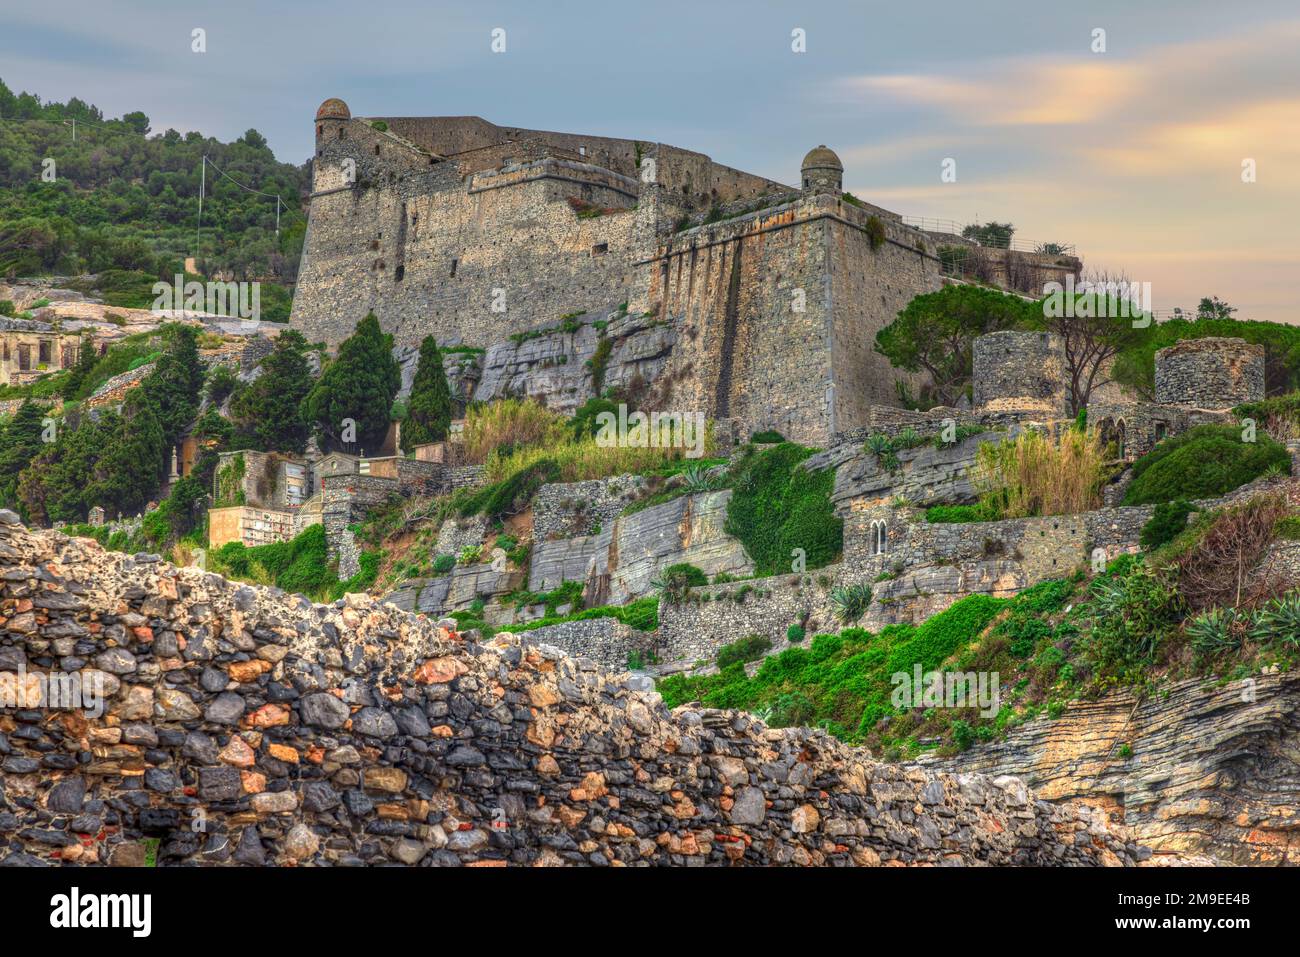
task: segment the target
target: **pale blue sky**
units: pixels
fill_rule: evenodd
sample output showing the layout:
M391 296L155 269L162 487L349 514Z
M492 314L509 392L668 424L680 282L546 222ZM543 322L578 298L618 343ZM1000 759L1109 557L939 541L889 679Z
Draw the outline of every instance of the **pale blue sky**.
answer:
M845 161L847 189L900 213L958 220L1011 220L1023 238L1075 243L1089 265L1152 283L1156 309L1193 305L1201 295L1218 294L1252 317L1300 322L1300 248L1294 218L1300 202L1300 8L1283 2L986 2L868 3L665 0L658 2L255 2L4 2L0 76L12 88L59 99L80 95L113 116L140 108L156 129L196 129L228 140L255 126L284 161L300 162L310 155L314 107L327 96L341 96L358 115L477 114L502 124L658 140L708 153L719 161L794 184L803 152L824 141ZM957 183L940 183L940 164L947 156L957 160ZM193 28L207 30L207 53L190 52ZM506 29L507 52L490 52L491 30ZM1241 183L1241 162L1255 159L1258 182ZM794 28L806 30L807 53L790 51ZM1093 29L1106 30L1106 52L1091 51Z

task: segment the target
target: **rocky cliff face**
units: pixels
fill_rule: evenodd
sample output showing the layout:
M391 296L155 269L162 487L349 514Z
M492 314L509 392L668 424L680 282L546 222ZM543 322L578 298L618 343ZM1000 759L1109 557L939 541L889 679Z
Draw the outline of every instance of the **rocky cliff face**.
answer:
M1165 693L1140 702L1125 693L1073 704L1060 719L1040 719L1013 730L1004 741L975 748L958 758L929 765L955 772L1020 775L1040 796L1054 800L1083 800L1125 823L1159 858L1201 858L1220 864L1300 864L1300 810L1294 797L1300 789L1300 676L1260 675L1219 685L1194 680L1177 683Z
M1145 853L1091 808L1040 801L1016 779L952 774L880 764L817 731L773 730L740 713L664 709L657 695L636 690L637 679L600 673L590 662L512 640L481 647L432 622L358 595L331 607L162 563L154 556L105 553L91 541L25 529L0 515L0 863L142 863L153 853L159 863L493 865L1037 863L1130 864Z

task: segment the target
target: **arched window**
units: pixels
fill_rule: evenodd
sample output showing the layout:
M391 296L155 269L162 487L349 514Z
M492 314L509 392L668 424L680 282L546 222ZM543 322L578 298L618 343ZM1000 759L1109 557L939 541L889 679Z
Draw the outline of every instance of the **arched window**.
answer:
M878 519L871 521L869 539L870 555L880 555L885 553L887 544L887 523L883 520Z

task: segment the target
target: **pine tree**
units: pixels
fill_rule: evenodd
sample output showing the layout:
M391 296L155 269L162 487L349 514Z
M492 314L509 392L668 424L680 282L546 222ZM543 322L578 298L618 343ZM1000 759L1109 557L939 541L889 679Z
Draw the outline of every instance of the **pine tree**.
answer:
M306 419L314 424L325 450L356 452L367 450L373 452L381 447L387 432L393 400L400 387L400 369L392 354L392 337L383 333L374 314L370 312L358 325L353 335L340 344L337 357L324 371L304 400L303 411ZM355 421L355 441L346 444L344 420Z
M230 405L231 418L242 433L251 438L258 450L301 453L305 447L310 430L302 411L303 400L311 390L312 382L306 355L307 341L297 330L284 330L277 338L273 352L263 361L260 374L254 382L235 396Z
M95 365L99 358L95 349L93 336L87 333L82 336L79 346L77 363L69 370L61 389L61 394L66 400L74 397L78 392Z
M91 470L91 480L85 490L85 510L96 503L107 510L128 513L140 511L157 490L162 477L162 464L167 446L162 426L154 410L154 404L141 388L128 393L115 423L111 438Z
M193 326L172 324L165 327L163 334L165 348L154 369L141 384L141 390L147 394L163 431L165 445L171 445L184 435L196 416L205 373L198 354L197 343L198 332Z
M443 365L442 356L433 336L426 336L421 343L417 368L408 402L408 413L402 428L402 450L409 453L416 445L444 440L447 434L452 415L452 400Z
M9 422L0 433L0 507L23 509L17 495L19 476L43 450L42 437L45 409L28 400L22 404Z

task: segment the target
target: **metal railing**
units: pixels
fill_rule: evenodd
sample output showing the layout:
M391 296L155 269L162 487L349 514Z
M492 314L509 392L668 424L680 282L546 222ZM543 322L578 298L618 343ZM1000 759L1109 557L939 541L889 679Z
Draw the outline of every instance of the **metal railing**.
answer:
M980 244L990 248L1009 248L1014 250L1050 254L1072 255L1075 251L1074 244L1054 243L1047 243L1017 238L1013 235L1008 244ZM906 225L928 232L947 234L963 238L962 233L968 226L981 224L964 224L948 219L902 216L902 222Z

